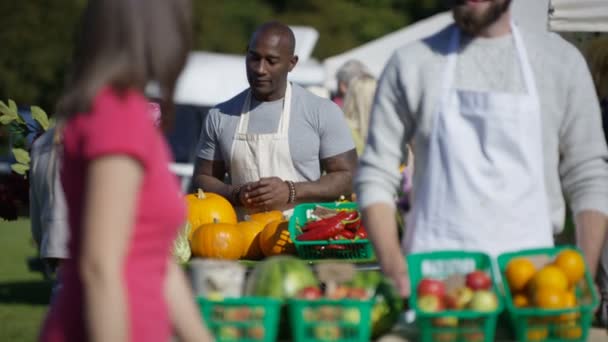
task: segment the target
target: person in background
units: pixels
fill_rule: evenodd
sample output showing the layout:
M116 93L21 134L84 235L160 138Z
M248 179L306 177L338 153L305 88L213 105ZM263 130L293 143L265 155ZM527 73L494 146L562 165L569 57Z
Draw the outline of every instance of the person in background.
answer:
M250 87L231 99L211 109L205 120L201 134L200 149L193 176L194 184L206 191L219 194L231 200L241 218L250 213L272 210L282 210L285 215L290 215L291 210L297 203L333 201L343 196L350 197L352 190L352 177L357 161L357 155L348 126L340 109L329 100L322 98L287 80L288 74L297 64L298 58L294 53L295 39L292 31L287 25L277 22L269 22L258 27L251 37L247 50L246 63L247 77ZM225 182L226 172L230 180Z
M563 229L565 216L564 194L575 216L577 241L588 263L591 274L595 276L605 239L608 222L608 150L602 129L599 105L585 61L577 50L556 34L523 31L511 21L510 0L488 0L484 1L455 1L452 6L455 23L429 37L398 49L389 60L380 78L371 115L367 142L355 180L355 188L363 219L383 271L394 280L403 296L409 296L410 291L405 260L398 242L395 221L385 219L395 215L394 197L401 179L398 169L406 158L406 142L412 141L416 159L413 184L413 201L403 241L403 251L409 253L451 249L484 251L494 257L503 252L554 245L553 234Z
M191 37L191 3L186 0L90 0L85 8L76 48L73 68L65 91L57 106L57 113L62 124L62 150L61 178L66 200L70 233L69 256L61 266L61 288L51 306L40 333L40 341L169 341L173 333L182 341L207 341L212 339L195 304L194 297L181 268L175 262L170 252L179 228L185 221L185 204L175 176L169 170L170 153L161 131L150 116L147 99L142 94L148 82L157 82L161 91L162 123L165 128L169 123L176 80L186 61Z
M361 61L357 60L349 60L342 65L337 71L336 76L337 86L337 90L335 95L332 100L341 107L343 107L345 96L348 90L349 85L352 80L358 77L365 75L371 75L368 69Z
M351 80L344 98L343 112L351 129L358 155L362 154L364 144L367 137L367 131L368 127L369 115L373 101L377 83L374 77L364 74Z
M69 235L65 199L59 176L59 161L57 148L60 143L61 136L59 127L52 127L37 138L32 145L31 152L31 162L29 178L30 182L30 207L31 229L32 236L38 248L39 255L48 274L56 274L61 262L68 257L67 244Z
M596 92L600 101L600 106L602 114L602 120L604 133L608 139L608 37L600 37L593 39L585 44L582 49L589 65ZM602 298L602 302L597 313L597 318L602 325L608 327L608 243L605 243L597 276L598 287Z

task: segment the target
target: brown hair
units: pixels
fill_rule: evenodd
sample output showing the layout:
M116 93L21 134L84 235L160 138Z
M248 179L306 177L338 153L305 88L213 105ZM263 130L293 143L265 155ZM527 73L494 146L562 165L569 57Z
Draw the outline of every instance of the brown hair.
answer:
M90 110L91 103L100 89L105 86L110 86L120 93L128 89L135 89L143 92L149 82L156 82L160 91L160 102L163 114L162 125L164 129L172 124L173 98L176 81L186 61L191 41L191 4L189 0L90 0L83 14L71 72L66 89L57 106L57 112L63 119Z

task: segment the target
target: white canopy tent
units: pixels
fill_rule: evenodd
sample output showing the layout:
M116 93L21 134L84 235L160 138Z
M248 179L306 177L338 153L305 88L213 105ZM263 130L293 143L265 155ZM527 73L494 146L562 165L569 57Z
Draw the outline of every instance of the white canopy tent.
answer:
M553 31L604 32L608 32L608 0L551 0L548 10L549 16L549 29Z
M331 57L324 60L323 64L326 74L325 87L329 89L335 89L337 85L335 80L335 76L340 66L349 60L354 59L360 60L366 65L373 76L378 77L394 50L408 43L428 36L436 32L453 21L451 14L447 12L444 12L418 22L374 40L348 51Z
M523 27L531 30L546 31L608 31L608 0L514 0L512 9L514 21ZM451 13L444 12L412 24L404 28L350 50L326 59L323 63L326 74L325 87L332 89L336 88L335 74L342 64L351 59L357 59L364 63L369 69L373 76L378 77L393 52L398 48L409 43L426 37L440 30L453 21Z
M240 55L217 53L202 51L195 51L190 53L186 66L177 83L175 97L175 103L204 106L213 106L232 97L248 87L245 69L245 55ZM289 76L290 80L304 86L321 85L325 79L324 69L319 62L310 58L319 36L318 31L312 27L302 26L290 26L296 38L296 53L299 57L299 62Z

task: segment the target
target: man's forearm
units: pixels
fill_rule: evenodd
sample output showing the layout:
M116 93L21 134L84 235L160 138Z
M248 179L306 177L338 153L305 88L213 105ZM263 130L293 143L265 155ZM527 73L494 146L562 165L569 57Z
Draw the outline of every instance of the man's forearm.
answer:
M362 210L363 225L366 227L369 237L373 244L375 252L383 272L390 276L407 273L406 263L402 254L398 237L396 220L394 219L395 215L395 208L383 203L376 203Z
M606 238L606 231L608 228L608 217L600 212L589 210L579 212L575 219L576 225L576 236L577 244L582 251L589 266L592 277L595 277L598 267L603 247L604 249Z
M220 180L212 176L203 175L199 175L194 178L194 183L196 188L199 188L206 192L216 193L224 197L230 201L234 204L234 199L232 195L233 189L234 191L234 186L227 184Z
M338 200L342 195L349 199L352 192L352 173L349 171L338 171L322 175L318 181L310 182L299 182L295 184L296 190L296 202L299 203L311 202L334 201Z

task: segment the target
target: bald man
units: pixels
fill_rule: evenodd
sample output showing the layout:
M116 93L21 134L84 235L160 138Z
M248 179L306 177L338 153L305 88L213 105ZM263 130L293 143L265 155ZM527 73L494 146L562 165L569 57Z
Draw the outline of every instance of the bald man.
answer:
M319 97L299 86L288 82L288 74L297 65L298 57L294 55L295 39L292 30L282 23L270 22L260 26L252 35L247 48L246 69L249 88L227 101L211 109L202 128L199 152L193 178L195 185L206 191L220 194L231 200L242 218L245 214L271 210L281 210L288 216L295 205L304 202L334 201L343 195L349 197L352 191L352 176L357 163L355 148L348 126L339 107L329 100Z

